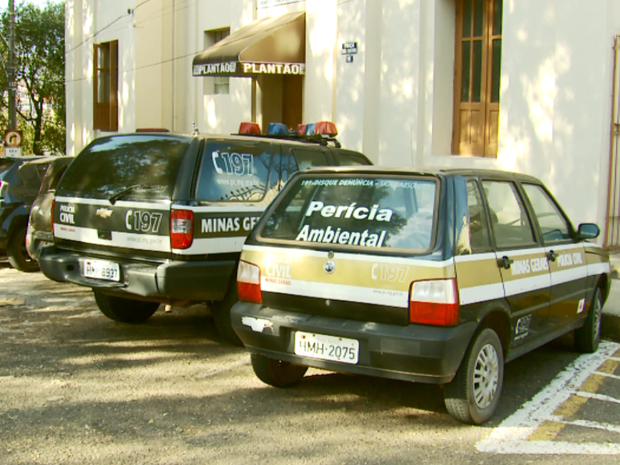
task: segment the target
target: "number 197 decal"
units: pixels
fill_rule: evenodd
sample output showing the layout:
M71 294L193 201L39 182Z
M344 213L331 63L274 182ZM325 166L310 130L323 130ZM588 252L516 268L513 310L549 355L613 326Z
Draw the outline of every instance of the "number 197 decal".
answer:
M254 166L253 168L254 157L250 154L241 154L233 152L231 153L214 151L212 154L212 161L215 169L218 174L224 174L240 176L249 175L254 175Z

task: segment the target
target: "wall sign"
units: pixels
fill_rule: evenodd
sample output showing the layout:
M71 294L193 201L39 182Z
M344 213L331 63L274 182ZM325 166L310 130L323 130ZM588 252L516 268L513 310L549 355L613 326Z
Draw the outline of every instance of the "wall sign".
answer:
M344 42L342 45L341 50L341 54L344 55L353 55L357 54L358 50L358 46L357 42Z

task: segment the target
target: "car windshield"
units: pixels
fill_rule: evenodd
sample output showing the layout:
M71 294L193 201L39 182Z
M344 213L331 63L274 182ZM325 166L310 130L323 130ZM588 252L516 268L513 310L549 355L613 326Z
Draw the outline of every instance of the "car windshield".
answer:
M0 177L10 168L13 166L14 162L10 160L4 159L0 159Z
M260 238L268 240L284 240L299 243L318 243L334 245L402 249L418 251L428 250L432 246L437 198L438 180L432 177L326 176L303 176L297 178L283 194L275 209L264 220L258 233Z
M183 137L144 135L132 135L104 138L95 141L82 151L68 167L59 184L57 192L61 194L79 193L85 197L108 198L132 186L141 185L142 189L134 189L123 198L132 198L167 199L171 197L174 184L179 167L192 139Z

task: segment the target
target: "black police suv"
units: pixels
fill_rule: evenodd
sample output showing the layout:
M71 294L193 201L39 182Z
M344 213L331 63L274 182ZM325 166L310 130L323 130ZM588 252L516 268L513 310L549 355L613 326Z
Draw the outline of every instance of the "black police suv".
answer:
M211 303L216 326L223 337L234 343L241 344L230 323L230 307L237 301L236 276L239 255L245 239L266 207L292 174L307 167L326 165L370 165L370 160L361 153L343 149L332 136L302 135L286 132L272 136L250 135L193 136L159 132L141 132L97 138L79 154L67 169L56 189L53 212L54 246L42 249L39 261L43 273L52 280L74 283L92 288L99 309L108 317L118 322L137 323L149 319L161 304L181 306L199 303Z

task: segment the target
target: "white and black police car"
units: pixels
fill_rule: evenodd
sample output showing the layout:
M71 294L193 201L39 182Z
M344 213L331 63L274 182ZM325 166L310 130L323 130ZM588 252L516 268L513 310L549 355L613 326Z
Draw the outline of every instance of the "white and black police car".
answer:
M578 351L595 352L599 345L602 309L611 285L608 253L590 240L600 235L596 224L583 223L576 230L544 185L534 177L506 172L466 170L417 171L374 167L346 168L318 168L294 175L267 210L243 246L238 272L238 302L231 311L232 325L251 355L253 370L264 383L283 388L299 383L309 367L335 371L442 385L447 409L455 419L476 425L489 419L497 407L503 383L504 363L572 331Z

